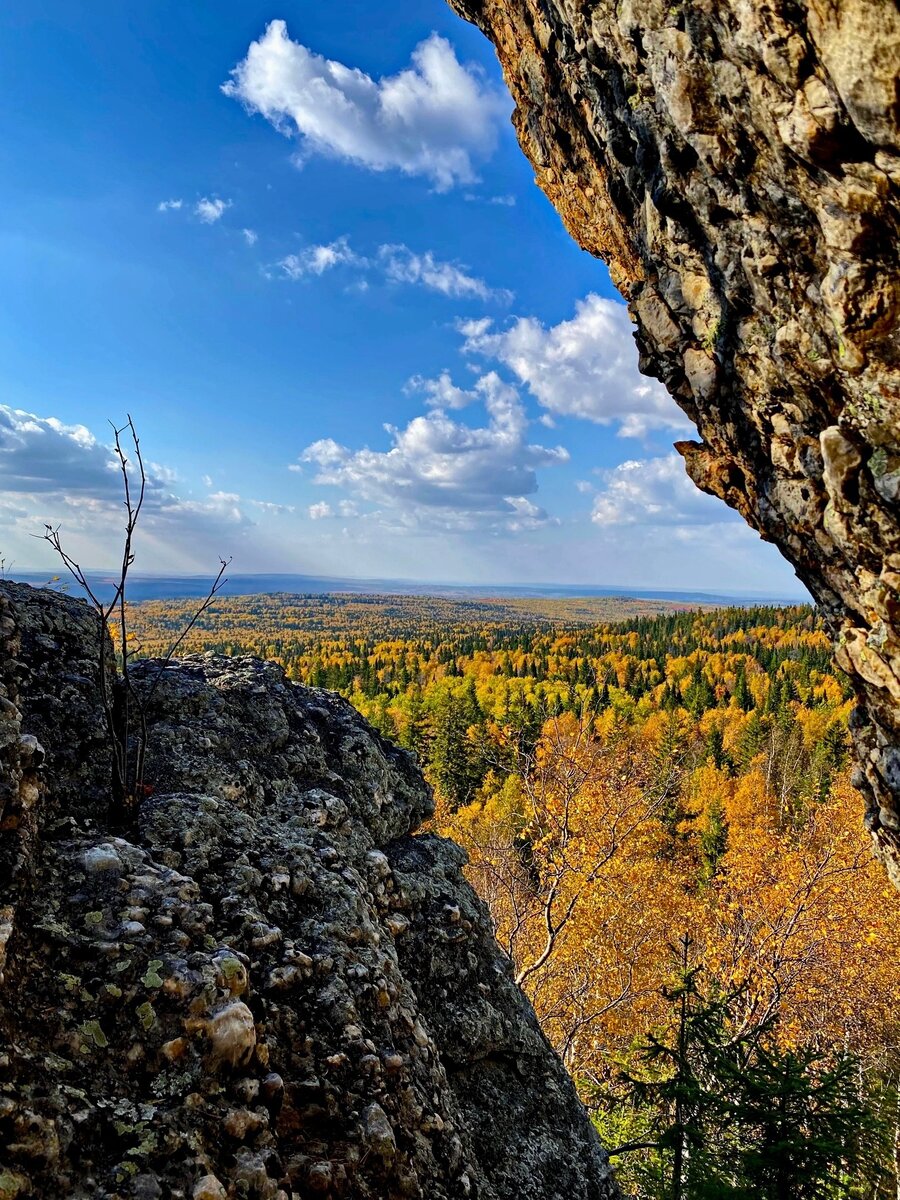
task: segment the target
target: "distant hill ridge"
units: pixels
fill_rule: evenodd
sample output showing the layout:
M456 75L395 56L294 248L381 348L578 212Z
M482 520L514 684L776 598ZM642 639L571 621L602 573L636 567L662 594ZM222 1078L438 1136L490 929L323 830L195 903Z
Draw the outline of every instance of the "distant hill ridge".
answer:
M223 595L242 596L285 593L290 595L351 593L380 595L391 594L487 599L513 597L555 598L604 597L663 600L684 604L732 605L803 602L808 596L800 589L791 594L740 592L687 591L663 588L629 588L611 585L434 583L379 578L361 579L295 574L250 574L230 573ZM133 601L175 599L206 595L210 580L207 575L160 575L135 573L130 576L130 596ZM56 572L12 571L11 578L37 586L51 583ZM114 573L97 570L88 573L89 581L103 591L105 579L111 592ZM67 581L61 576L52 586L63 586Z

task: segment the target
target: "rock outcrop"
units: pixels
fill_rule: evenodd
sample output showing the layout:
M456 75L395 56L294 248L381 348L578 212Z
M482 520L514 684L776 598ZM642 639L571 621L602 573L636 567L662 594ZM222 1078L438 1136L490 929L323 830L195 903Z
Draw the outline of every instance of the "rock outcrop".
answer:
M362 1200L609 1200L617 1194L602 1150L561 1064L545 1041L493 938L487 911L462 878L463 854L450 841L414 831L431 812L431 797L410 755L384 741L339 697L289 683L279 667L248 658L195 655L167 668L151 703L147 790L134 829L116 829L109 822L109 756L97 682L99 625L84 602L19 585L0 583L0 957L0 1199L104 1197L269 1200L344 1197ZM138 687L156 678L158 664L142 664Z
M579 244L605 260L634 317L642 370L660 378L697 427L702 440L678 445L696 485L722 498L785 554L820 605L835 639L837 663L851 676L859 698L854 730L868 824L894 882L900 884L900 277L900 7L887 0L449 0L493 41L515 102L514 125L539 182Z

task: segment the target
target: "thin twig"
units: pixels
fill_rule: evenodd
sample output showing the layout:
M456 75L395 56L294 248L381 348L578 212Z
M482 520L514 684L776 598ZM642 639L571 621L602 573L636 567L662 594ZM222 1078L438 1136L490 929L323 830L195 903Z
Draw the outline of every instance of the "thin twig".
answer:
M128 413L126 422L121 428L110 422L113 430L113 450L121 476L126 519L120 569L109 601L105 603L91 585L84 570L63 546L59 526L46 525L40 537L50 545L98 614L100 623L98 675L101 701L105 716L112 763L112 805L117 816L129 816L143 793L148 731L147 712L163 673L187 635L227 581L224 574L231 560L220 559L220 569L207 595L187 625L169 648L150 687L142 695L135 689L131 671L131 662L142 648L129 645L127 587L129 572L135 560L134 538L146 497L148 480L138 435L132 416ZM106 650L112 639L111 625L113 614L117 614L121 667L117 689L111 691ZM126 436L133 446L133 467L125 447ZM140 728L132 738L135 717ZM134 742L134 763L130 758Z

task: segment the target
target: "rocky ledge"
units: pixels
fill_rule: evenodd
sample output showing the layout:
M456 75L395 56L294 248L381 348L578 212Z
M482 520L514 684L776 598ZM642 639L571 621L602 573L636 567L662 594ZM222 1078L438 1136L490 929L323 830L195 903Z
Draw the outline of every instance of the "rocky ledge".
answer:
M462 877L463 854L452 842L416 830L431 812L431 796L410 755L386 742L337 696L290 683L278 667L249 657L191 656L169 666L152 701L147 790L133 829L110 827L107 743L97 685L98 625L84 602L6 582L0 592L0 1200L96 1197L270 1200L317 1197L519 1200L605 1200L617 1195L605 1157L573 1087L494 942L488 913ZM143 687L159 668L142 665Z

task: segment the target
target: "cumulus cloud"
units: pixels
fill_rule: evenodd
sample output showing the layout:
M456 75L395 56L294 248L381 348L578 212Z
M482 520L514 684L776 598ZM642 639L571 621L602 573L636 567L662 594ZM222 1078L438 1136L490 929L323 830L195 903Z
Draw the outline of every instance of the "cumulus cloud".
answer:
M118 496L119 481L116 474L116 465L108 448L101 445L89 430L81 425L67 425L52 417L44 418L23 411L0 405L0 487L4 492L33 496L62 494L74 497L95 497L101 500Z
M328 244L312 245L298 253L288 255L276 264L284 276L294 280L310 275L320 276L337 266L346 265L366 265L351 248L347 237L343 236Z
M474 389L487 414L486 425L473 427L452 419L442 407L414 418L402 429L386 426L392 442L389 450L351 449L327 438L308 446L301 458L317 468L315 483L343 488L355 500L376 506L383 519L402 526L450 530L535 528L551 520L545 511L528 498L538 490L537 469L561 464L568 460L567 450L533 444L528 441L528 422L518 393L492 372L479 380Z
M320 520L329 518L334 515L334 511L329 503L322 501L310 505L308 509L308 514L311 520Z
M685 430L691 426L660 383L639 374L631 324L623 304L591 294L577 303L575 317L548 328L534 318L520 317L506 330L496 330L489 319L461 323L465 351L502 362L525 384L541 405L553 413L583 418L601 424L618 423L620 436L640 437L655 429Z
M194 206L194 213L203 223L212 224L218 221L227 209L231 207L232 201L222 199L218 197L202 197Z
M706 525L735 520L734 515L721 501L700 491L688 477L682 458L674 454L643 460L629 460L611 470L600 473L603 483L594 500L591 520L602 526L639 525L690 526Z
M380 263L389 281L401 283L417 284L451 297L476 297L484 300L493 299L509 302L512 298L512 293L504 289L492 289L483 280L468 273L466 269L456 264L436 260L431 251L417 254L404 245L381 245L378 254Z
M328 59L290 39L284 20L273 20L243 58L222 90L271 122L281 133L301 136L303 153L316 153L348 161L378 172L393 169L430 179L439 192L476 179L475 162L488 158L495 148L500 123L505 121L512 106L507 95L486 81L477 69L460 64L450 43L434 33L414 49L410 66L398 73L376 80L362 71Z
M190 211L202 222L206 224L213 224L220 220L226 210L232 207L232 201L223 199L217 196L208 197L204 196L196 201ZM180 198L162 200L157 206L157 211L161 213L180 210L184 208L185 202ZM249 245L253 245L257 238L256 232L245 228L242 232Z
M437 378L427 378L419 375L411 377L404 389L408 394L419 392L424 394L426 404L432 407L455 409L463 409L479 397L477 391L462 389L454 383L448 371L444 369Z
M559 519L549 517L547 513L524 496L508 497L507 501L514 514L507 522L507 528L512 532L537 529L548 524L560 524Z
M21 537L41 532L44 524L62 525L63 534L72 533L82 546L106 548L120 532L123 509L120 471L111 449L82 425L73 425L0 405L0 510ZM182 496L173 490L174 472L154 464L147 464L147 488L141 526L149 538L193 544L226 536L229 541L251 525L234 493L218 492L201 501Z
M241 232L248 246L252 246L255 245L258 239L258 235L256 231L250 228L243 228Z

